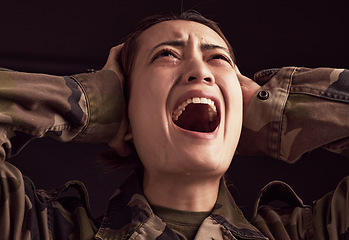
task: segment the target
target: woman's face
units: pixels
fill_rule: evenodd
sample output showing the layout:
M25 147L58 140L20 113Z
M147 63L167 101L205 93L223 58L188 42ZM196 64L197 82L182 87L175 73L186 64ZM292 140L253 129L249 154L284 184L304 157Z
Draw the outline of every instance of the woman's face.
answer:
M235 66L229 54L227 45L217 33L208 27L199 23L188 21L176 20L162 22L151 27L143 32L138 38L139 50L135 59L130 85L130 95L128 111L132 135L135 147L147 173L151 175L162 174L176 174L210 176L222 176L229 166L239 138L242 122L242 94L235 70Z

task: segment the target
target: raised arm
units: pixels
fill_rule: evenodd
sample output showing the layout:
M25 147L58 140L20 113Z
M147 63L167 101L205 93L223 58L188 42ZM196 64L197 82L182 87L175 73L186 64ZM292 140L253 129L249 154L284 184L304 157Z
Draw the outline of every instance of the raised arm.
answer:
M344 69L318 68L314 69L289 67L278 69L273 69L260 72L255 75L255 81L262 86L253 95L244 111L244 119L242 135L238 149L238 154L257 155L267 155L271 157L289 162L294 162L304 154L319 147L348 156L349 137L349 71Z
M15 167L4 159L17 154L31 139L50 136L62 141L107 142L113 138L119 130L122 120L124 108L124 100L122 90L122 75L113 59L121 47L111 50L111 56L103 70L94 72L62 77L43 74L37 74L16 72L0 69L0 227L1 239L24 239L29 236L47 240L54 235L68 240L74 233L84 239L92 239L96 230L92 220L85 188L76 181L69 182L59 191L48 191L36 190L32 182L27 178ZM59 198L59 192L72 188L77 189L80 194L80 198L70 199L68 208Z
M246 103L241 141L238 150L239 154L260 155L265 155L292 163L301 157L305 153L320 147L333 151L348 157L349 139L349 71L342 69L320 68L313 69L303 68L288 67L280 69L273 69L260 72L255 75L255 81L263 87L259 87L252 81L243 76L239 76L243 86L248 86L242 91L249 91L244 99L251 102ZM295 236L304 239L344 239L348 234L349 200L348 193L349 175L339 183L336 189L310 205L305 205L288 184L278 181L273 181L263 188L259 195L253 216L252 222L263 234L271 239L291 239Z
M123 99L121 84L117 76L113 71L107 70L96 72L62 77L43 74L37 74L7 71L0 71L0 157L2 160L15 154L33 139L45 136L51 136L61 141L65 141L106 142L117 132L122 117Z

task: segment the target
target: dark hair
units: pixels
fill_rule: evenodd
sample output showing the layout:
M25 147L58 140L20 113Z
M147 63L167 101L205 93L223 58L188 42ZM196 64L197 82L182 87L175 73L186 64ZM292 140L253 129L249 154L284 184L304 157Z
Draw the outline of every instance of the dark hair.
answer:
M124 76L125 80L125 87L124 85L125 95L126 99L128 99L129 90L129 80L131 77L135 58L138 52L139 45L138 38L145 30L159 23L167 21L178 20L193 21L205 25L213 30L223 39L227 46L231 57L235 64L235 58L232 47L226 38L216 22L206 18L198 12L191 10L179 14L169 13L158 15L154 15L147 17L140 21L129 35L125 38L123 47L120 54L120 61Z

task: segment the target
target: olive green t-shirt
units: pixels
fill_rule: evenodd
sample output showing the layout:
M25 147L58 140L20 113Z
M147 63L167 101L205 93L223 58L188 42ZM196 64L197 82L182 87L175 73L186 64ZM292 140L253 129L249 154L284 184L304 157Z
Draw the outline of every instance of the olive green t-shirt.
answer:
M210 212L195 212L183 211L157 206L151 205L152 208L155 214L159 217L178 235L181 240L190 240L194 239L197 232L200 226L204 219L210 215Z

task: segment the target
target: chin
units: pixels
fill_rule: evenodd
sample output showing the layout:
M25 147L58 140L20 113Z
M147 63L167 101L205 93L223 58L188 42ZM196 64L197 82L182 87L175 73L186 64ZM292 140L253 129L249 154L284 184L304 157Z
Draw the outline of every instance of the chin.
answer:
M178 161L181 161L180 167L185 169L193 173L199 173L219 175L223 175L226 171L231 163L232 157L225 157L217 153L217 151L207 151L203 150L201 151L191 151L185 156L179 157Z

